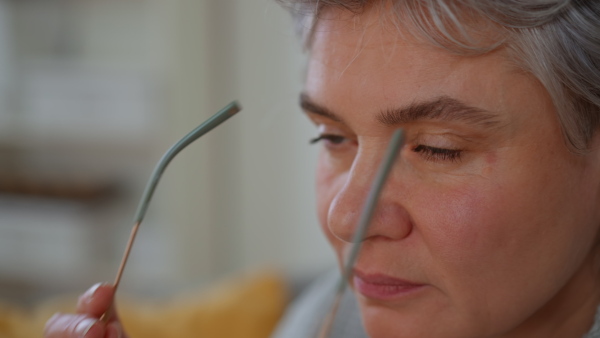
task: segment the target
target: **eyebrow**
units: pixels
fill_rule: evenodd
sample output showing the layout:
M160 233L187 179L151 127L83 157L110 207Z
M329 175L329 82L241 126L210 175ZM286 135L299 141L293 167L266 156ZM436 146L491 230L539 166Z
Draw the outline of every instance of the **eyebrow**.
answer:
M498 114L490 112L484 109L467 105L466 103L448 96L441 96L427 101L411 103L407 106L396 109L389 109L382 112L377 116L377 120L385 125L392 126L422 120L459 121L490 128L496 126L501 122Z
M402 107L384 110L377 115L377 120L381 123L387 126L396 126L412 122L424 120L458 121L490 128L497 126L501 121L499 115L481 108L470 106L463 102L448 96L441 96L425 101L418 101ZM300 105L303 110L307 112L325 117L337 122L344 122L343 119L327 108L312 101L306 93L300 94Z
M310 98L306 93L301 93L300 96L299 101L301 109L306 112L322 116L327 118L336 122L345 122L341 118L331 111L325 107L314 102Z

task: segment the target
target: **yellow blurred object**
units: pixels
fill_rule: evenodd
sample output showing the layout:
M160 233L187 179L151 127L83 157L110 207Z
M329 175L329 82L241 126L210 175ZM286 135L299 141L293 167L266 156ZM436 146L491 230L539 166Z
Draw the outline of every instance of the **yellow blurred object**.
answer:
M143 338L232 337L256 338L269 336L280 318L289 300L285 280L279 275L272 272L262 272L230 279L211 288L179 296L164 302L155 302L124 300L119 296L117 302L118 311L124 326L131 338ZM32 312L26 312L13 306L0 305L0 338L41 338L45 322L56 312L73 312L78 296L66 296L40 303Z

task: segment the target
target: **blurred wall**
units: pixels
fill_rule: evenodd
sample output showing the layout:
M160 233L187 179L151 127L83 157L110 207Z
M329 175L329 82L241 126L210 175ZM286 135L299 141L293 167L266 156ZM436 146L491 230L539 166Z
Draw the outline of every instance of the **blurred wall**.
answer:
M12 93L10 102L0 105L0 134L5 182L15 182L15 174L24 182L38 181L38 193L9 187L0 192L0 250L13 258L0 259L0 290L23 282L30 288L78 289L98 280L112 280L125 246L136 204L154 164L169 146L230 101L237 99L243 107L242 112L181 153L165 172L140 231L123 279L123 288L131 292L160 293L200 286L239 271L253 270L268 266L277 268L294 278L309 277L333 264L333 256L319 231L314 209L313 179L317 148L307 145L316 132L296 105L306 63L288 14L271 0L89 0L40 0L18 1L0 0L0 17L11 17L11 25L0 33L0 41L12 52L0 54L0 71L12 70L10 85L1 94ZM59 180L71 194L57 197L48 192L48 185ZM83 198L80 192L85 184L97 188Z
M246 268L267 265L278 266L296 277L315 273L332 263L332 257L318 229L314 208L313 183L316 149L308 145L308 139L316 133L296 105L302 85L305 57L293 32L289 15L270 0L202 1L179 1L178 14L179 30L173 39L178 41L176 68L173 72L174 108L181 116L173 132L179 135L199 121L199 114L207 116L236 97L244 108L241 113L204 141L204 145L197 148L199 156L181 156L181 166L172 168L175 178L167 189L181 198L172 200L170 211L176 213L173 217L181 228L177 232L180 253L175 256L180 262L186 280L211 276ZM205 176L198 173L212 173Z

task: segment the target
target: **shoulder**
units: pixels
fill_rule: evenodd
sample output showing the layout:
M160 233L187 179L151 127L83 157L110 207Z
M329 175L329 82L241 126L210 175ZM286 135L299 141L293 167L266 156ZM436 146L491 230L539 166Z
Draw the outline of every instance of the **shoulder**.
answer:
M337 270L327 272L318 278L308 286L290 306L272 337L275 338L304 338L317 336L321 323L330 310L335 293L336 287L340 276L339 272ZM347 289L341 302L330 336L332 338L366 338L367 336L362 325L360 314L357 302L352 292Z

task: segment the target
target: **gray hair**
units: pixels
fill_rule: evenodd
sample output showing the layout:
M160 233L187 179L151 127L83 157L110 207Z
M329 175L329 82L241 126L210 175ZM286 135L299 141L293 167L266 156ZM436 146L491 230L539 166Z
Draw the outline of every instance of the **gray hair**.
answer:
M511 51L517 65L537 78L546 89L552 98L567 143L574 151L583 153L588 148L589 142L600 125L600 0L390 0L399 23L404 22L433 43L455 53L470 55L483 54L504 45ZM341 8L358 14L370 6L387 3L387 0L277 0L291 10L298 29L309 49L312 30L323 10L331 8ZM477 32L475 25L481 25L483 21L500 29L501 36L493 43L480 41L469 32Z

